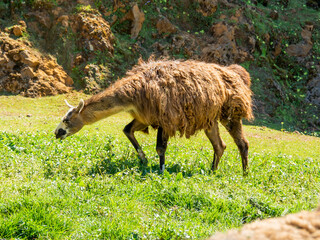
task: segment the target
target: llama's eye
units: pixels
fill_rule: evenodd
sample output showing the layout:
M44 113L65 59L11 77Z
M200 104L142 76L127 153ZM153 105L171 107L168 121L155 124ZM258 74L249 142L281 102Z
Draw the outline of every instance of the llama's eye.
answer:
M70 122L70 120L66 119L62 121L66 124L69 124Z

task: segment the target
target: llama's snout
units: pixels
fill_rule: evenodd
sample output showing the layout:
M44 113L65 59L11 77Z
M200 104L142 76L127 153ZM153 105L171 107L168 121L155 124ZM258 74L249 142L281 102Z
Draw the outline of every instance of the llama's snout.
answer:
M58 139L60 139L58 138L63 139L67 133L64 129L60 128L61 129L57 129L59 130L55 132L57 133L54 134L56 134L56 138Z

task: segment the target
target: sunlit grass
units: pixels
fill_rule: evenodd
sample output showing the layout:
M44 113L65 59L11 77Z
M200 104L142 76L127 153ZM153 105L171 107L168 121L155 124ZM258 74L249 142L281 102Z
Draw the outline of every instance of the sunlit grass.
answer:
M131 120L129 115L123 113L101 121L91 126L87 126L77 134L62 141L54 139L53 131L68 108L64 105L64 97L75 106L82 95L72 95L33 99L28 99L17 96L0 96L0 103L0 205L0 238L43 239L202 239L217 231L229 229L257 219L278 216L302 210L309 210L316 207L319 199L320 162L319 138L276 131L266 127L254 126L245 126L246 134L250 142L250 174L246 177L242 177L241 162L237 148L225 130L221 128L222 136L228 146L219 166L217 173L213 174L210 170L213 153L212 147L202 132L189 139L181 138L170 139L167 155L166 166L167 171L161 176L158 171L159 165L155 147L156 132L152 130L149 135L137 133L137 137L149 160L148 166L141 166L133 148L122 132L123 127Z

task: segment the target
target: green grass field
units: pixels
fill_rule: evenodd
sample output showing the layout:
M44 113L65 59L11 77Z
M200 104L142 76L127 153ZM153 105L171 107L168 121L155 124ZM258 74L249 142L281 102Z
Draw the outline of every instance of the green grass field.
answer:
M122 113L86 127L79 133L62 141L55 139L53 131L67 110L64 100L66 97L70 103L76 105L79 99L87 96L77 93L68 95L33 99L16 96L0 96L0 238L11 239L189 239L204 239L217 231L224 231L258 219L280 216L298 211L315 209L319 201L320 175L320 139L295 133L286 133L259 126L245 126L245 131L250 143L249 159L250 163L250 174L246 177L242 177L241 162L237 148L225 130L221 127L222 137L228 145L216 174L210 171L213 153L212 147L202 132L190 139L180 138L170 139L167 153L166 170L162 176L158 172L159 165L155 147L156 134L154 130L148 135L141 133L136 134L149 160L149 166L141 166L133 148L122 132L123 127L131 120L129 115Z

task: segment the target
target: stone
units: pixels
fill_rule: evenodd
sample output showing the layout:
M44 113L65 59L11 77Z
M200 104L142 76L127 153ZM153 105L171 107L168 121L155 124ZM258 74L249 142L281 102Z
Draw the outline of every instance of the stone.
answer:
M63 8L59 7L54 8L52 9L52 13L56 19L58 17L62 14L63 11Z
M315 105L320 108L320 71L319 71L316 77L315 77L308 83L307 88L308 89L307 91L306 98L307 102L311 103Z
M22 36L23 32L23 27L18 25L14 25L16 26L13 26L12 31L15 36L18 37Z
M212 26L211 30L213 33L214 37L219 37L223 35L227 30L228 28L226 27L228 26L221 22L218 23Z
M33 72L32 68L28 67L26 67L22 69L21 72L21 78L25 79L30 78L28 79L35 77L35 73Z
M7 63L7 61L4 57L0 57L0 65L2 65L6 63Z
M26 21L21 20L17 23L20 23L18 24L24 28L28 27L27 26L25 22Z
M66 27L66 29L69 25L69 16L65 15L60 16L57 20L57 22L60 22L62 26Z
M120 21L121 22L128 20L132 21L131 36L133 39L137 38L140 31L142 27L143 23L145 19L145 15L144 15L143 11L140 11L137 3L136 2L133 6L127 13Z
M56 60L53 57L41 55L38 51L34 50L22 41L15 40L5 35L0 35L0 89L14 94L20 94L27 97L32 97L52 95L59 93L68 93L71 89L69 86L73 84L71 77L67 75L61 66L57 64ZM41 69L49 69L48 74Z
M166 33L174 33L178 30L177 29L167 18L162 18L158 20L156 26L159 34Z
M196 0L199 4L200 8L196 10L204 15L202 16L210 16L215 13L218 7L218 0Z
M14 54L12 58L13 58L14 61L19 61L20 59L20 55L18 54Z
M109 23L100 15L90 13L86 13L82 12L73 17L69 22L71 29L77 34L79 39L77 43L80 49L81 49L85 52L84 56L86 56L85 61L95 56L97 50L98 51L111 54L112 56L114 51L113 45L114 41L114 36L111 31ZM87 54L87 50L91 50L91 54Z
M306 57L309 53L312 48L312 44L307 44L302 43L298 44L292 44L287 47L286 51L288 54L288 55L296 57Z

